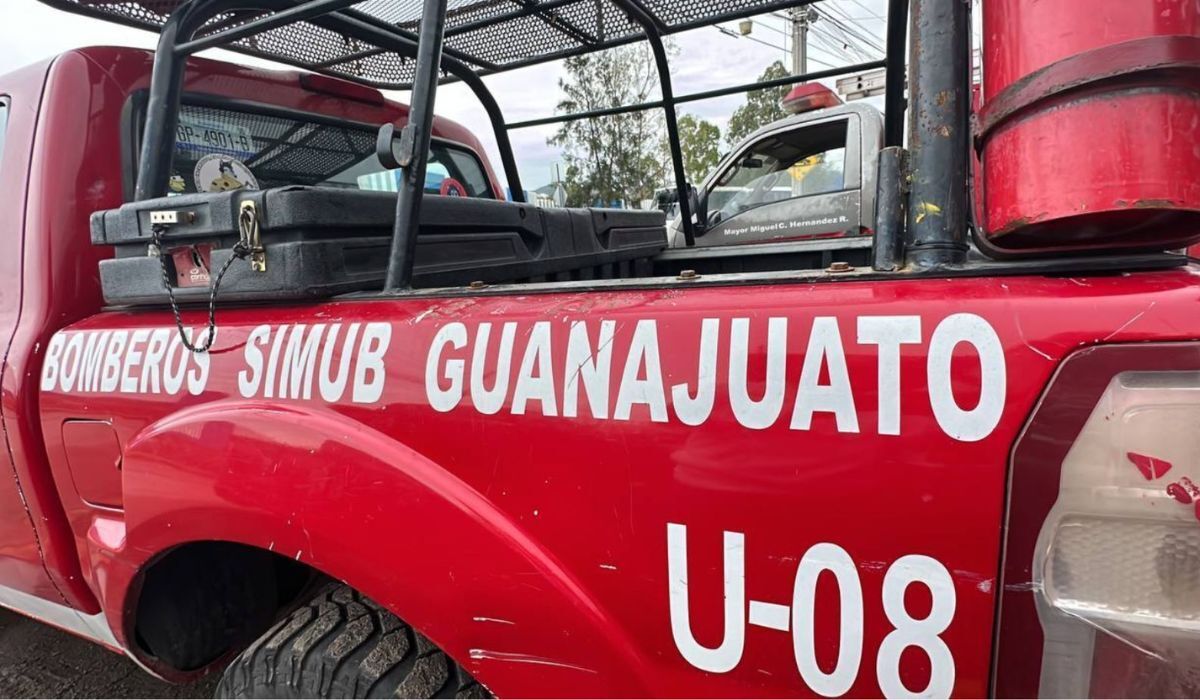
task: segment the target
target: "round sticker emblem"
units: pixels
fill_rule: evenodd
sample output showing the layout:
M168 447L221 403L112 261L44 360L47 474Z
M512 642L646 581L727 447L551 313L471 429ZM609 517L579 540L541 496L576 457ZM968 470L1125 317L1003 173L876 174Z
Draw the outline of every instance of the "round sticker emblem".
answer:
M456 179L450 177L446 177L442 182L440 188L440 193L442 196L467 197L466 187Z
M221 154L210 154L201 158L197 163L194 170L194 181L198 192L219 192L243 189L258 189L258 184L255 178L246 165L239 160Z

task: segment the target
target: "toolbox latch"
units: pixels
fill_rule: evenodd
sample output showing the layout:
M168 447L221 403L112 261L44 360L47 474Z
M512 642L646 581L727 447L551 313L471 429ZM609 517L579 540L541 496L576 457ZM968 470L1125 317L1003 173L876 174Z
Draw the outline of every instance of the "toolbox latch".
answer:
M259 223L256 206L254 202L250 200L241 201L239 216L239 232L241 237L240 241L242 245L249 253L249 258L252 270L261 273L267 271L267 266L265 250L261 243Z

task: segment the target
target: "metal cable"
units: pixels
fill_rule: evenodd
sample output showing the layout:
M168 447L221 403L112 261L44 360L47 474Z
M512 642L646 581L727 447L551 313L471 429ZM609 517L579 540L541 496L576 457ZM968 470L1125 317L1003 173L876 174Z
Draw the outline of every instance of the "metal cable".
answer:
M159 223L152 227L153 240L159 256L163 285L168 295L171 308L182 343L191 352L199 354L208 352L214 342L216 326L215 313L216 299L221 282L234 260L247 258L252 251L241 239L232 247L230 256L222 266L211 286L209 299L207 332L203 344L194 345L185 332L181 317L180 309L173 291L174 287L170 278L162 235L167 228Z

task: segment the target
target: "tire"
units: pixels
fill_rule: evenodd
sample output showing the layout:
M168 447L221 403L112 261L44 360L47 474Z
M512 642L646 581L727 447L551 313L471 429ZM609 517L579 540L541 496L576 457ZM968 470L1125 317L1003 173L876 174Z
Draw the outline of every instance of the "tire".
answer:
M489 698L490 694L440 649L387 610L343 584L331 584L321 589L308 603L295 609L244 650L226 669L214 693L217 698Z

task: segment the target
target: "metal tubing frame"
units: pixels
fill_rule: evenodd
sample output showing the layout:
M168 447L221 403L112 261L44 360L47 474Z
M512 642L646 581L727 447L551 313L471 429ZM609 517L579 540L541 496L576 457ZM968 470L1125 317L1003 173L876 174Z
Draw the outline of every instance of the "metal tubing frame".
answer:
M675 97L674 101L676 105L736 94L781 87L814 80L867 71L886 66L885 61L872 61L838 68L816 71L796 76L788 76L781 78L704 91ZM516 122L508 123L507 128L511 130L561 123L603 116L608 116L664 107L665 103L662 99L630 105L599 109Z
M895 270L903 263L903 242L904 210L906 202L906 153L901 146L887 146L880 151L878 164L875 232L873 242L872 264L873 270L886 272Z
M915 0L911 12L912 32L909 58L911 107L908 111L910 187L905 236L906 266L914 271L935 271L964 264L968 248L966 236L967 184L969 144L968 117L970 107L970 26L968 4L960 0Z
M613 0L617 5L625 10L628 16L642 27L654 53L662 97L661 101L665 112L668 141L674 172L680 215L686 246L694 246L694 223L691 218L690 195L683 161L678 129L678 124L668 59L660 31L661 23L636 0Z
M291 23L310 19L338 10L347 8L363 0L315 0L311 2L295 6L198 39L193 39L177 45L173 48L178 54L189 55L210 48L214 48Z
M217 47L282 25L281 16L286 14L289 21L311 20L316 24L365 40L369 40L401 55L416 57L419 41L402 33L336 10L362 0L313 0L199 39L190 36L214 16L230 8L245 8L248 0L194 0L176 11L163 26L155 57L145 131L143 135L135 200L164 196L173 150L173 135L177 124L179 92L187 56L197 51ZM442 55L442 68L465 83L481 102L491 122L510 194L514 201L526 201L509 135L499 106L494 96L475 72L462 62L449 55ZM280 5L278 0L260 0L259 4L267 11ZM201 11L207 5L212 5L211 11ZM159 119L150 119L156 113L163 115Z
M639 41L642 37L636 34L605 40L598 45L584 50L577 47L508 63L502 66L459 52L448 46L444 47L444 53L481 69L476 74L483 75L508 71L574 56L598 48L613 48ZM446 37L456 36L493 24L551 11L581 0L542 0L536 6L520 8L504 14L468 21L447 29ZM230 49L246 54L312 71L328 71L333 66L385 52L378 47L318 64L307 64L264 53L243 45ZM143 29L162 30L146 21L115 18L110 14L67 0L40 0L44 3L77 14ZM736 10L718 15L681 23L670 27L664 34L675 34L724 22L738 20L752 15ZM756 8L752 14L764 14L808 5L819 0L775 0ZM362 20L374 22L387 31L400 34L415 40L415 34L396 25L389 24L351 8L341 12ZM410 90L412 84L373 81L363 83L381 89ZM237 9L245 9L250 2L244 2Z
M507 127L505 123L502 111L492 92L486 87L481 78L464 66L462 72L450 71L461 79L473 92L484 108L492 125L501 159L501 164L505 173L510 198L514 201L523 203L527 200L520 178L519 172Z
M887 12L885 70L886 83L885 92L885 147L902 146L905 123L903 117L906 109L905 88L906 81L905 46L907 35L909 0L889 0Z
M512 201L524 202L525 198L511 142L501 109L493 94L478 75L462 62L443 52L441 59L441 68L464 82L481 103L490 120L496 140ZM350 33L361 39L369 37L370 41L388 50L404 55L417 55L418 42L403 35L351 16L333 15L325 21L326 26Z
M525 6L509 13L463 23L447 29L446 38L456 36L494 24L552 11L566 5L579 2L579 0L543 0L535 6ZM574 49L568 49L554 53L506 64L502 67L488 66L484 73L504 72L579 55L581 51ZM661 32L663 36L679 33L728 21L742 19L748 16L745 12L731 11L718 16L672 26ZM777 0L757 9L754 14L764 14L811 4L820 0ZM633 34L626 37L603 42L600 48L609 49L639 41L643 37ZM457 56L469 63L481 64L468 58ZM656 24L663 26L656 16L650 13ZM446 53L453 55L450 48L445 48ZM410 86L395 86L399 89L406 89ZM620 0L614 0L618 5Z
M264 10L274 10L273 14L196 39L191 36L209 19L225 9L244 8L247 3L197 0L181 6L163 27L155 62L160 81L152 86L149 113L161 112L166 119L148 119L143 144L159 144L144 150L139 175L138 198L163 196L170 162L153 164L147 152L157 153L160 160L167 161L173 148L166 141L178 121L177 95L187 56L201 50L218 47L292 22L306 20L377 45L376 51L391 51L411 57L418 53L419 40L409 32L346 9L360 0L314 0L277 10L280 0L259 0ZM678 131L674 106L681 103L833 76L878 67L875 62L761 83L704 92L672 99L669 108L667 99L583 115L507 124L497 102L478 74L443 46L442 68L468 85L484 107L493 128L510 196L517 202L525 199L508 130L544 123L557 123L587 116L624 113L659 107L668 112L668 135L672 143L672 162L676 170L681 170L681 153L677 164ZM667 28L638 0L616 0L632 19L642 27L655 52L656 63L665 97L672 94L669 70L661 38ZM573 0L549 0L537 5L529 4L512 15L545 14ZM445 32L446 37L476 28L472 22ZM683 196L683 210L688 208L685 174L682 189L679 177L675 182ZM496 67L471 61L488 72ZM797 5L796 0L781 0L781 5ZM207 12L197 11L208 4L213 8ZM685 26L670 31L684 31Z
M415 45L418 41L418 35L408 30L386 22L371 15L351 10L332 13L341 20L351 20L361 27L368 26L384 32L407 40ZM443 43L443 55L457 59L461 62L478 66L483 74L488 74L510 70L507 66L501 66L489 61L465 53ZM394 86L394 89L413 89L411 85ZM337 62L330 65L338 65Z
M538 6L537 0L512 0L530 10L549 26L583 45L592 45L599 43L599 39L580 28L570 21Z
M391 248L384 289L385 293L411 289L427 164L434 117L434 108L441 64L448 0L424 0L409 117L401 137L402 156L409 160L402 165Z
M154 58L143 134L140 147L134 199L140 201L164 196L170 174L174 149L174 133L178 125L179 105L186 59L174 53L175 38L184 32L185 13L176 12L164 23Z
M663 99L640 104L507 124L494 97L464 59L488 72L497 68L444 47L445 37L475 28L471 23L446 31L447 0L424 0L418 35L348 9L361 0L312 0L278 10L279 0L194 0L179 7L162 27L153 72L135 196L139 200L165 195L187 55L203 49L221 46L295 21L309 21L375 45L377 50L417 57L404 149L408 152L402 176L386 290L406 289L411 283L424 176L440 69L466 82L482 103L494 129L512 198L525 199L507 130L656 108L664 109L685 240L689 246L695 244L689 188L683 163L676 110L678 104L884 67L888 67L886 143L894 146L905 105L902 47L906 37L903 20L911 0L889 0L888 55L885 60L675 97L662 36L721 21L713 18L670 29L639 0L611 0L641 27L654 53ZM913 182L912 202L924 202L910 208L906 237L909 265L926 268L961 262L966 255L965 230L959 223L966 198L953 185L955 174L965 175L967 149L954 149L968 135L952 124L952 137L940 144L929 135L943 127L919 124L935 99L933 95L969 68L969 46L955 38L970 27L966 12L954 7L961 0L914 0L913 24L914 110L910 117L910 141L914 143L913 172L928 164L939 172L924 171L931 182ZM275 13L195 40L194 34L214 16L255 3ZM944 126L970 104L960 90L936 121ZM517 13L543 15L571 0L551 0L541 4L528 3ZM944 67L924 54L944 49L951 58ZM922 196L934 193L940 185L945 209ZM800 7L811 3L804 0L780 0L779 6ZM945 215L921 216L932 203ZM939 31L937 22L952 24L950 32ZM613 46L636 41L637 37L609 43ZM937 49L922 46L922 38Z
M522 3L522 8L511 13L450 27L445 30L445 38L449 38L463 33L499 22L535 15L542 17L563 5L580 1L578 0L547 0L535 6L527 4L521 0L515 0ZM530 64L529 62L504 67L466 55L444 45L443 52L464 62L480 66L485 74L510 70ZM315 68L326 69L345 63L385 53L386 49L376 47L320 64ZM393 25L388 25L380 22L371 16L355 13L354 18L361 21L370 22L387 31L396 33L410 39L415 38L412 33ZM587 37L571 37L586 44L582 39ZM408 86L394 86L400 89L412 89ZM560 32L565 27L555 26Z
M175 133L177 127L183 79L187 57L176 50L180 42L187 42L209 20L227 10L246 5L244 0L193 0L175 11L163 25L155 53L152 71L134 198L138 201L165 196L173 158Z

